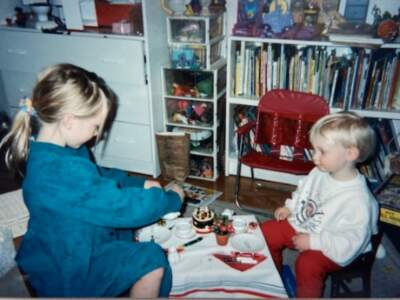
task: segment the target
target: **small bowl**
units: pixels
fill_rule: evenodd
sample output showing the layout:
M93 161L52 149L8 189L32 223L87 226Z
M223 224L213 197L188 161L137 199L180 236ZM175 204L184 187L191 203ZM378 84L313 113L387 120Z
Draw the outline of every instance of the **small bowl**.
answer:
M241 219L236 219L234 220L233 220L232 224L233 230L234 228L235 233L243 233L247 231L247 222Z

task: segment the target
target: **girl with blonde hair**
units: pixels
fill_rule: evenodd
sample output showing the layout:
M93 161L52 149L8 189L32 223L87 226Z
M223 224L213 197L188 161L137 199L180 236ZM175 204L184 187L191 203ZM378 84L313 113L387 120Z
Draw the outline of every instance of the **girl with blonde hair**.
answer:
M14 120L10 133L2 140L0 146L6 148L6 165L23 177L23 197L30 214L29 224L16 258L19 267L28 275L28 279L38 296L55 297L65 296L78 297L117 296L129 290L130 296L137 298L154 298L168 296L171 286L171 270L162 249L154 242L134 242L131 230L125 229L142 227L158 220L162 215L180 209L184 192L177 186L171 191L164 191L158 182L131 177L121 170L101 168L92 161L86 143L94 138L99 139L108 116L116 102L116 97L105 81L93 73L71 64L60 64L48 68L39 75L31 100L24 101ZM39 132L31 134L36 120Z

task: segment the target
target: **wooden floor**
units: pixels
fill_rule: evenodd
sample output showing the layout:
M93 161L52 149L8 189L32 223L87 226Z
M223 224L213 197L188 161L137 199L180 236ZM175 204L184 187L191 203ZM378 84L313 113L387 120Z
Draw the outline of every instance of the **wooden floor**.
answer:
M240 194L240 203L245 206L253 207L263 209L271 213L278 207L283 205L284 201L290 196L295 187L291 185L280 184L266 181L256 180L252 182L251 178L241 177ZM199 186L212 188L224 193L219 199L220 200L229 202L233 202L235 198L235 176L220 176L216 182L212 182L200 180L187 179L188 182Z

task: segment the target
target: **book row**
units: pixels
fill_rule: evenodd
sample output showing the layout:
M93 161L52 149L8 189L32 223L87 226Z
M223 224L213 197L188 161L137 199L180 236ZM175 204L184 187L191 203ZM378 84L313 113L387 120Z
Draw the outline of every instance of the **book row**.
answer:
M379 49L375 50L363 48L293 45L238 41L234 46L234 59L233 82L231 94L237 97L257 98L270 90L280 88L313 93L321 96L329 103L330 107L348 109L346 108L377 110L400 110L400 70L399 53L392 49Z

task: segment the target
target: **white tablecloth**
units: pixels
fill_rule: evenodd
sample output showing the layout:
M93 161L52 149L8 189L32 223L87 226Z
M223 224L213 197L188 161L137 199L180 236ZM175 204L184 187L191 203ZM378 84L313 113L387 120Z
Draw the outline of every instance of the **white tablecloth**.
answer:
M215 253L224 253L229 254L233 251L238 251L231 246L232 236L227 246L218 246L216 242L214 233L205 234L195 236L204 236L203 240L193 245L189 246L182 252L180 252L180 259L177 263L171 264L173 275L173 285L170 297L208 297L215 298L219 297L234 298L288 297L285 288L272 260L269 250L263 238L260 228L258 227L252 233L264 241L264 248L257 252L266 256L265 260L250 269L243 272L232 268L212 255ZM161 245L165 248L174 247L197 237L193 237L185 240L177 238L173 232L170 239ZM233 218L240 218L244 219L248 222L256 222L256 218L252 215L236 216Z

